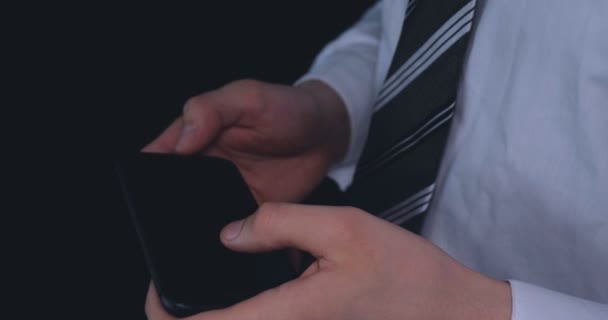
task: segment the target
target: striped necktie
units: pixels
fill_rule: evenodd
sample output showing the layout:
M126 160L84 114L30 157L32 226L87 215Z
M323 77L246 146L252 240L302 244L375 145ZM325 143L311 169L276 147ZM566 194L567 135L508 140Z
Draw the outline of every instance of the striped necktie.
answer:
M454 114L457 91L473 22L476 0L410 0L407 9L399 42L385 81L378 95L366 144L355 173L353 184L349 187L348 192L353 205L414 232L419 232L433 196L437 174L449 132L450 121Z

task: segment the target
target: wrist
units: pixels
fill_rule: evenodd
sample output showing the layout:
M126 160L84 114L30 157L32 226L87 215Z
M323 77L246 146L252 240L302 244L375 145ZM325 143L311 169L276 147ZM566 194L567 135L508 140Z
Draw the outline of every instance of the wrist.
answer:
M463 315L462 319L473 319L506 320L510 320L512 315L512 302L511 287L508 282L496 280L472 271L473 275L461 288L465 293L460 296L458 304L462 306L460 315Z
M328 157L329 165L331 165L342 160L346 154L349 147L350 136L351 132L350 123L345 104L336 92L330 87L324 83L318 80L309 80L295 86L303 90L314 100L320 116L319 130L322 134L319 135L321 145Z

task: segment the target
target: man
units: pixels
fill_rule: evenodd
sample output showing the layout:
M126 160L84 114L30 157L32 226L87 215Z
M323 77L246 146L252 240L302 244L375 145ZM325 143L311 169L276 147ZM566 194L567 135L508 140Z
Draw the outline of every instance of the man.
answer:
M229 308L195 315L198 320L279 319L608 319L608 121L608 40L608 3L601 0L566 1L562 0L463 1L420 42L421 56L429 52L428 58L415 60L417 53L405 56L403 65L396 63L409 38L416 38L425 24L408 25L409 21L434 20L422 14L454 3L429 0L384 0L375 5L357 24L323 50L309 73L292 87L248 80L238 81L188 100L182 116L144 150L150 152L204 153L230 159L237 164L259 202L265 203L251 218L228 225L220 236L227 247L240 251L261 251L290 246L312 253L318 260L298 279ZM411 63L419 73L399 81L395 96L415 83L425 90L436 87L435 94L443 94L443 70L437 69L438 60L452 52L450 46L430 48L467 16L472 21L453 31L444 43L470 37L462 63L448 63L446 69L463 66L454 105L449 135L427 199L417 216L428 210L420 236L358 209L306 206L286 204L303 198L328 172L344 188L357 189L359 165L382 126L374 123L387 91L386 85ZM169 319L151 286L146 307L150 319ZM419 83L429 69L437 73L432 82ZM371 198L389 189L359 194L358 199ZM425 92L414 92L413 97L433 95ZM415 103L416 98L404 102L402 108ZM421 135L417 144L432 139ZM408 121L408 116L391 121Z

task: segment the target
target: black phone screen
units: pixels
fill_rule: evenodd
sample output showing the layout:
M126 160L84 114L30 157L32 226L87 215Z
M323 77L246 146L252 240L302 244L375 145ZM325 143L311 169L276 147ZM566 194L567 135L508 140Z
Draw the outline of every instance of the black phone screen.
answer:
M196 156L186 157L172 155L140 153L128 156L114 161L153 280L165 309L177 317L186 316L202 311L226 307L251 297L258 293L294 278L286 254L282 251L258 254L237 253L225 248L219 238L220 230L230 222L247 217L257 209L257 204L236 167L229 161L217 158Z

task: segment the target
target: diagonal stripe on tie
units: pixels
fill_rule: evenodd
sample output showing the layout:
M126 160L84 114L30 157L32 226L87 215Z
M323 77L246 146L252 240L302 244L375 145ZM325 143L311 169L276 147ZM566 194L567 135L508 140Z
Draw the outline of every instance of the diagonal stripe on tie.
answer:
M390 209L377 216L389 221L393 220L397 218L405 213L406 214L410 211L414 209L422 204L429 202L434 190L435 184L432 184L419 192L415 194L403 201L399 203Z
M372 173L374 169L381 167L390 161L394 159L404 152L406 152L422 139L449 121L453 117L455 103L452 103L445 109L440 112L428 121L421 125L414 133L409 135L379 156L367 162L360 165L356 173L356 177Z
M456 94L473 23L476 0L465 1L419 0L408 3L402 33L385 82L378 95L369 131L369 135L352 184L348 190L353 204L386 220L416 232L420 230L426 212L431 207L437 173L449 132L451 120L456 112Z
M473 12L475 1L471 1L458 11L435 32L409 59L393 74L385 81L384 85L379 94L379 99L383 99L391 92L395 90L395 84L401 82L408 74L406 72L418 66L430 57L436 53L439 48L443 47L445 43L454 37L460 30L471 22L473 17Z
M388 104L394 97L406 87L431 65L455 43L470 31L472 25L473 11L465 16L445 34L425 53L409 67L404 69L403 73L399 75L392 84L388 85L377 103L375 109L377 111Z

